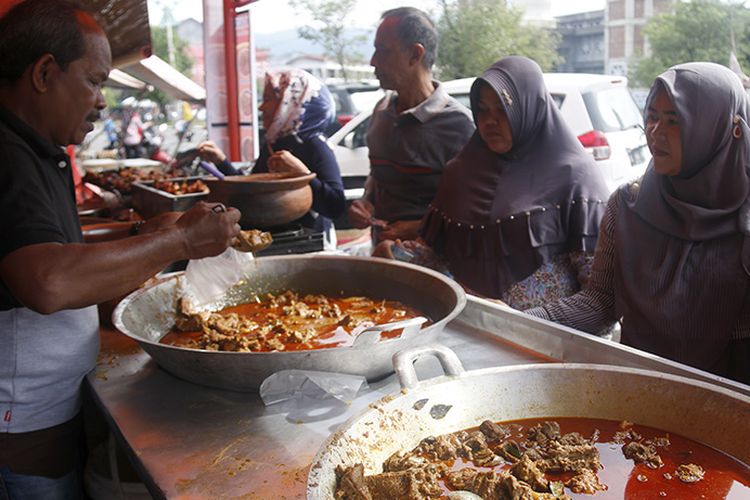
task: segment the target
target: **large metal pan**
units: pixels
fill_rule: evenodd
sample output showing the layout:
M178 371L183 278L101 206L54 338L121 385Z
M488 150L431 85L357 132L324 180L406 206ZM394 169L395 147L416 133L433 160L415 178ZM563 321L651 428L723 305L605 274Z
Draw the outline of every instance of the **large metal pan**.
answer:
M541 417L584 417L631 421L681 435L717 448L746 463L750 462L750 397L713 385L677 376L644 370L592 364L547 364L510 366L465 372L459 360L450 349L440 346L424 346L398 353L394 358L394 366L404 389L400 395L385 397L331 435L314 458L308 478L307 498L313 500L334 499L336 466L362 463L367 474L382 472L382 464L393 452L411 450L421 439L475 426L487 419L495 421ZM428 354L437 356L448 376L419 382L413 367L415 359ZM423 399L427 404L416 405Z
M391 356L398 350L433 342L447 323L461 312L466 302L464 291L452 280L440 274L421 267L383 259L315 255L311 256L279 256L258 258L246 283L231 290L210 309L216 309L249 301L255 294L293 289L303 293L316 293L366 296L376 299L398 300L424 313L433 321L431 325L412 334L371 344L364 342L355 346L304 351L249 353L204 351L165 345L158 342L174 324L177 297L180 293L179 274L133 293L120 302L113 314L113 323L120 331L139 342L141 346L161 367L179 377L203 385L242 391L256 391L267 376L282 369L302 369L337 372L362 375L369 379L376 379L393 371Z

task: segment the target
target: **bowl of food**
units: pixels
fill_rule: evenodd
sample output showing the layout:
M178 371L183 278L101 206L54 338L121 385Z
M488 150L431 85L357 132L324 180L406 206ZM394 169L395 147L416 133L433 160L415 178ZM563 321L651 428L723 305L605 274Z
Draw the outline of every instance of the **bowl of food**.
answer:
M391 498L394 492L418 492L402 498L577 498L746 498L750 493L750 425L750 397L711 384L653 371L604 365L551 363L500 367L465 372L452 350L435 344L399 352L393 360L403 388L400 394L387 396L334 432L316 453L308 478L307 499L316 500L339 498ZM412 364L424 355L436 355L449 375L419 382Z
M463 289L452 280L426 268L384 259L321 255L258 257L244 279L220 298L198 310L185 311L183 275L178 273L133 293L120 302L113 314L113 324L126 335L134 339L164 369L181 378L203 385L241 391L255 392L266 377L282 369L301 369L362 375L371 380L393 372L392 355L400 349L433 342L448 322L460 313L466 301ZM421 328L397 329L381 332L369 328L419 317L429 320Z
M208 177L204 179L210 190L208 201L218 202L237 208L242 214L240 225L244 228L268 228L285 224L300 218L308 212L312 206L312 192L309 182L317 176L313 173L301 175L282 173L257 173L238 176L228 176L223 179Z

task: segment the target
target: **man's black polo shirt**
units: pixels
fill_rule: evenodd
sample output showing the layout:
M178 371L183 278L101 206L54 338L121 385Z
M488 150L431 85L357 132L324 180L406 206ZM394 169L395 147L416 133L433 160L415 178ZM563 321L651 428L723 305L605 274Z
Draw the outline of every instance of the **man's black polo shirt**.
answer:
M75 203L74 187L70 160L65 152L41 136L28 125L6 109L0 106L0 236L0 259L17 249L34 244L50 242L66 243L83 241ZM21 306L0 280L0 310L6 310Z

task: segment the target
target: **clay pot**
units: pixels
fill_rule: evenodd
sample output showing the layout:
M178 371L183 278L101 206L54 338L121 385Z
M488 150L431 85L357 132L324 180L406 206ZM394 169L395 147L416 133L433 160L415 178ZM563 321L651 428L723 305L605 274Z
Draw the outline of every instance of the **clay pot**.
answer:
M242 176L228 176L221 180L210 177L204 179L210 190L208 202L220 202L228 206L234 207L241 211L240 225L245 229L260 228L268 228L285 224L300 218L312 208L312 191L308 183L317 176L313 172L302 176L292 176L280 173L259 173Z

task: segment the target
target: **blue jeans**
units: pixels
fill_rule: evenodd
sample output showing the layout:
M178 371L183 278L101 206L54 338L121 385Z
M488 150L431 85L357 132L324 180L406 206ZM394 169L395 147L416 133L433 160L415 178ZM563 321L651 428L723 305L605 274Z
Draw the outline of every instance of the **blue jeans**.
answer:
M7 467L1 466L0 471L0 500L80 500L84 497L79 467L75 469L66 475L59 478L51 478L40 476L23 475L14 473Z

